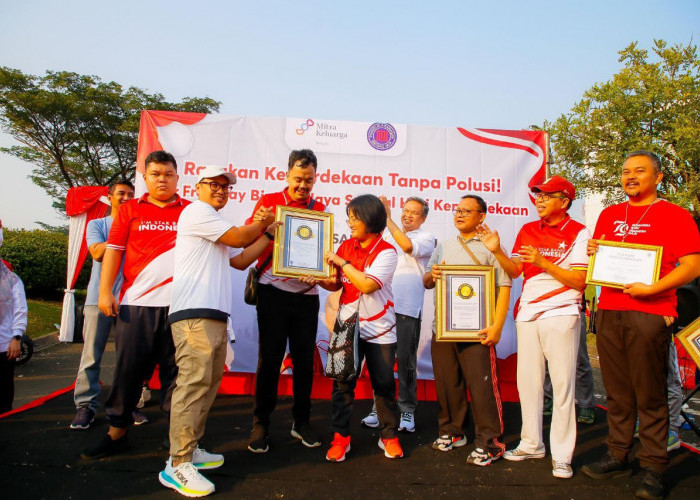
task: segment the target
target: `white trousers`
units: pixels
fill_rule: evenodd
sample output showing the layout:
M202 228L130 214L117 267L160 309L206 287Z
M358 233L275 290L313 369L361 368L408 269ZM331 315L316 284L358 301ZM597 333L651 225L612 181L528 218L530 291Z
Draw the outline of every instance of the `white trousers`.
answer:
M542 429L545 367L545 360L547 361L553 389L553 413L550 431L550 445L552 458L557 461L571 463L576 440L576 419L574 402L575 398L576 364L579 340L580 315L550 317L528 322L516 321L518 350L517 373L517 385L520 398L522 418L521 441L517 447L532 454L545 451Z

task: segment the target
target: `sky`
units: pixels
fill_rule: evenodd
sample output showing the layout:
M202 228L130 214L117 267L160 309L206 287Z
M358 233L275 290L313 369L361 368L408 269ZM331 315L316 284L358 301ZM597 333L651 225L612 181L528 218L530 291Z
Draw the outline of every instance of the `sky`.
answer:
M172 102L188 96L210 97L222 102L221 114L288 117L311 116L326 119L487 128L520 129L553 120L570 109L592 85L608 80L621 68L617 52L636 40L642 48L651 48L654 38L683 44L700 39L700 1L661 0L564 2L558 1L364 1L239 1L123 0L119 2L0 0L0 65L37 75L63 69L161 93ZM54 226L67 223L51 206L51 199L27 178L33 166L0 152L0 219L5 227L34 229L37 220ZM12 137L0 132L0 147L14 145Z

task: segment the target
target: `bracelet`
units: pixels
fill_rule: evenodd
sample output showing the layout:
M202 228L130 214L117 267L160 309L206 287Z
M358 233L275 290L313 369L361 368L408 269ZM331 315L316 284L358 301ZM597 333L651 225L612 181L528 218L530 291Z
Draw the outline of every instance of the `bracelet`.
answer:
M274 235L271 234L267 231L266 230L263 234L271 241L274 241Z
M341 266L340 265L341 269L345 267L346 265L351 264L351 262L347 260L345 260L345 261Z

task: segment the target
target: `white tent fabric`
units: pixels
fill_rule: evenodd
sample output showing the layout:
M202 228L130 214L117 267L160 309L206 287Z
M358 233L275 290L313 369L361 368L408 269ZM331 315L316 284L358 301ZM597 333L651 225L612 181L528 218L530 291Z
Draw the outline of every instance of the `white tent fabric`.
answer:
M61 322L59 333L59 341L68 342L72 342L74 337L75 313L75 302L74 289L70 288L75 275L79 270L76 269L83 238L84 238L87 221L87 212L70 217L67 268L67 287L64 291L64 295Z

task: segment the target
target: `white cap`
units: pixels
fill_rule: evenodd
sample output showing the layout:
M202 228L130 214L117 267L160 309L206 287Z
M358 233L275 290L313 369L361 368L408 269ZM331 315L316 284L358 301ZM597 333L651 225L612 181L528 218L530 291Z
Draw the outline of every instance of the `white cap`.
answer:
M206 166L201 169L198 174L198 183L204 179L212 178L220 176L226 177L230 185L236 184L237 180L235 175L224 167L220 166L210 165L211 166Z

